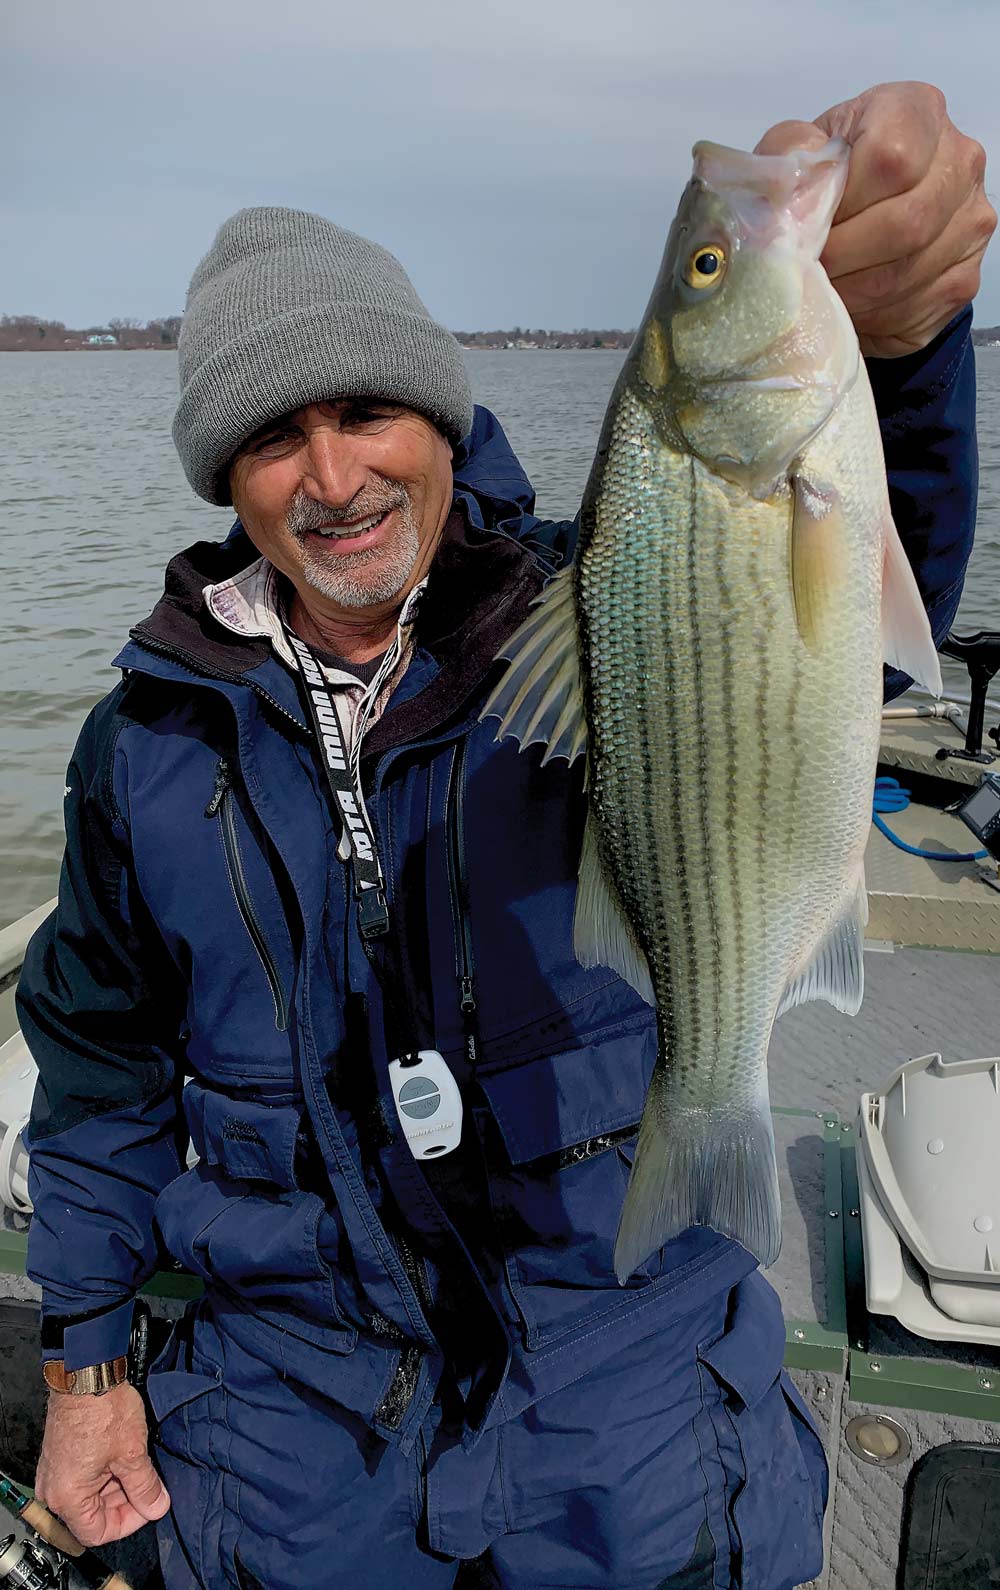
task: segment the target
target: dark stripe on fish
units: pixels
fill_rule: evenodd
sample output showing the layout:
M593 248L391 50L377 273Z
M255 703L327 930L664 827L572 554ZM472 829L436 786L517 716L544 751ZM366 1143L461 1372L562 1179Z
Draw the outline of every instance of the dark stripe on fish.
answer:
M671 983L683 987L689 982L695 964L689 893L683 857L686 848L681 797L682 782L679 774L681 763L677 734L677 712L670 711L660 723L661 732L666 731L664 787L661 791L661 800L665 795L668 807L667 827L673 849L669 869L677 887L680 922L669 935L671 955L676 964L671 970ZM659 661L667 701L677 699L677 683L669 607L668 581L656 581L655 631L659 642ZM676 1005L672 992L664 999L658 996L658 1010L661 1039L660 1061L669 1060L676 1075L682 1075L693 1053L693 1045L685 1045L680 1053L676 1041ZM676 558L685 527L677 523L672 532L664 555Z
M767 859L768 826L764 815L769 809L767 802L770 786L770 758L761 751L756 758L758 766L757 795L755 814L755 848L757 867L757 885L759 890L766 875ZM768 718L768 708L771 685L769 648L764 644L757 649L757 666L756 719L759 732L763 734ZM749 561L749 577L758 602L758 610L762 615L762 626L768 631L773 618L773 608L760 575L758 559L751 557Z
M726 843L730 889L729 923L733 942L736 968L744 965L744 947L743 916L738 907L742 892L741 867L741 853L736 836L737 804L737 779L736 756L727 759L726 778ZM734 697L734 667L732 639L729 623L724 618L721 624L723 713L726 723L731 721ZM715 572L723 614L732 611L732 591L727 577L724 539L717 533L713 538L715 553Z
M691 522L688 535L688 577L686 582L690 632L696 641L691 648L694 676L694 699L696 708L698 750L704 764L708 754L708 727L705 712L703 669L699 639L703 631L698 604L699 578L698 557L700 549L698 504L699 500L699 483L696 462L693 457L689 461L689 497ZM707 804L704 798L706 781L703 777L699 779L698 800L698 820L701 836L701 857L700 898L709 916L709 937L712 948L712 1015L717 1051L721 1036L721 993L722 959L720 932L716 904L716 892L712 886L712 857ZM727 710L723 721L729 721Z

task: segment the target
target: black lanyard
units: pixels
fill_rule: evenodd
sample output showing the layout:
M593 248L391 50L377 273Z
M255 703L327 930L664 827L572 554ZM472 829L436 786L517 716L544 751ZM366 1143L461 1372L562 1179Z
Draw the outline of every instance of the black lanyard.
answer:
M378 938L389 930L389 915L383 875L360 784L360 773L356 783L352 773L351 761L334 701L319 663L305 642L286 628L285 633L298 662L300 689L311 721L334 802L350 844L355 896L358 902L360 932L365 939Z

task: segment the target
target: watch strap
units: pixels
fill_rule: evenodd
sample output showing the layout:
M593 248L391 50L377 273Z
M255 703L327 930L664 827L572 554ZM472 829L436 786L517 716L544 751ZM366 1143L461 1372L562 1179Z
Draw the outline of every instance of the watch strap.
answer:
M101 1395L124 1382L127 1376L127 1357L121 1356L113 1360L73 1370L67 1370L63 1360L49 1359L43 1365L43 1377L49 1389L61 1394L82 1395Z

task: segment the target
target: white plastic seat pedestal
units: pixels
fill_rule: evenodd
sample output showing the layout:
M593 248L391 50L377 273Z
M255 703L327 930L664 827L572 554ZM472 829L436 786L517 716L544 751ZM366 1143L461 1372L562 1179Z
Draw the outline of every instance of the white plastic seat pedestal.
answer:
M0 1047L0 1205L18 1213L29 1213L32 1207L27 1185L28 1153L23 1141L22 1131L28 1120L37 1071L22 1035L18 1031Z
M913 1333L934 1340L1000 1344L1000 1058L944 1063L939 1053L908 1061L895 1072L883 1092L863 1094L858 1125L858 1175L864 1243L867 1304L871 1313L894 1316Z

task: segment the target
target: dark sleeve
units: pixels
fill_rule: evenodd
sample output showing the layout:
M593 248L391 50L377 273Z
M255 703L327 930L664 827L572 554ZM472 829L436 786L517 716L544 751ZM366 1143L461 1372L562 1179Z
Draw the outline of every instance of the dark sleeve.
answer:
M975 358L971 338L972 307L968 307L925 350L896 359L869 360L867 366L879 416L893 516L929 614L933 636L938 645L947 635L956 615L974 537L978 483ZM886 670L886 700L901 693L912 681L898 670Z
M28 1275L42 1287L43 1346L48 1356L64 1356L70 1369L116 1357L127 1348L133 1295L157 1267L153 1209L157 1193L183 1169L178 1103L181 993L175 971L149 922L132 873L129 837L115 793L120 691L95 708L82 732L67 774L65 851L56 909L29 942L16 1001L22 1030L39 1072L28 1133L30 1192L34 1206L28 1244Z

